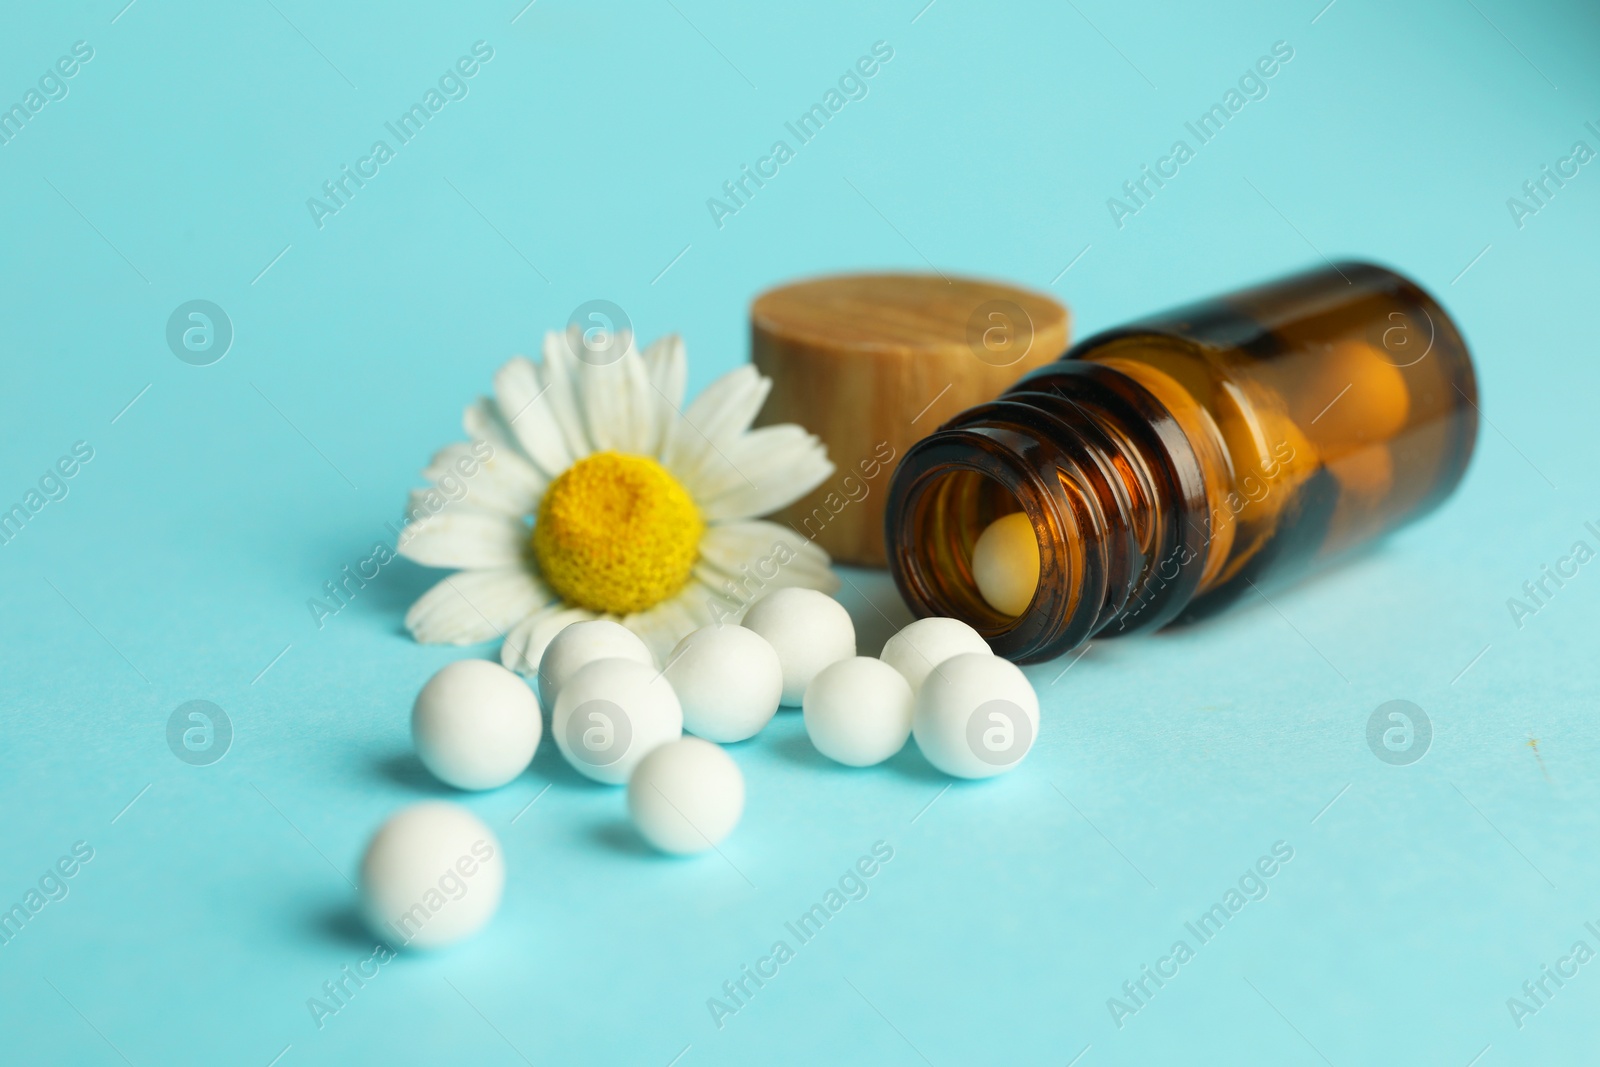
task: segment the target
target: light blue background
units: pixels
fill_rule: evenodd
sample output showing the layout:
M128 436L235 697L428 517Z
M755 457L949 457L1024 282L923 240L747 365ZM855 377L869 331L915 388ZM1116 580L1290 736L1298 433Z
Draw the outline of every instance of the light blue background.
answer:
M13 902L78 839L96 856L0 955L0 1061L28 1064L645 1063L1219 1063L1573 1063L1593 1061L1600 962L1591 962L1519 1031L1505 1003L1599 921L1594 562L1519 629L1505 603L1600 519L1594 447L1600 164L1591 163L1519 230L1505 201L1600 123L1599 18L1591 5L1474 0L1183 4L812 3L782 10L687 0L322 6L298 0L11 5L0 41L0 100L9 105L79 39L95 56L0 154L0 503L8 506L79 439L95 457L0 555L0 904ZM407 711L421 681L462 651L415 646L399 619L436 575L400 561L319 632L305 601L385 536L420 468L501 363L593 297L621 303L646 338L677 329L688 338L692 391L746 358L746 303L764 287L803 274L882 266L1001 277L1054 292L1075 310L1077 334L1321 260L1370 257L1412 273L1456 316L1476 354L1486 423L1466 483L1443 510L1345 567L1198 628L1094 645L1082 659L1029 668L1045 704L1041 739L1019 772L949 789L912 748L871 772L823 764L791 713L735 752L751 799L726 856L677 863L645 853L626 825L621 794L579 780L545 744L529 774L499 792L464 799L502 837L511 873L503 909L486 934L454 951L392 963L319 1032L305 1000L370 952L346 883L373 828L399 805L438 794L408 754ZM480 38L495 55L454 101L320 232L304 204ZM705 1004L879 839L896 855L853 902L720 1032ZM895 55L833 122L719 231L704 203L880 39ZM1119 1031L1105 1005L1278 840L1295 854L1254 902ZM1295 58L1120 231L1104 203L1281 39ZM171 310L195 297L220 303L237 329L227 358L203 369L176 360L162 337ZM164 741L170 711L197 697L225 707L237 733L227 758L205 769L179 763ZM1437 734L1421 763L1393 768L1367 749L1368 714L1393 697L1425 707ZM850 577L889 616L905 615L881 574ZM883 619L855 598L871 651Z

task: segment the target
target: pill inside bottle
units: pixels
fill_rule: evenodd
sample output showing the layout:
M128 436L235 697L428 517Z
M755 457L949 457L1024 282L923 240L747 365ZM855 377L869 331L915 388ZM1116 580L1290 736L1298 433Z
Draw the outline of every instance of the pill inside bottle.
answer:
M1027 514L1019 511L1004 516L990 524L974 543L971 560L973 579L981 596L996 611L1009 616L1021 615L1028 608L1036 593L1040 568L1040 552L1035 532Z

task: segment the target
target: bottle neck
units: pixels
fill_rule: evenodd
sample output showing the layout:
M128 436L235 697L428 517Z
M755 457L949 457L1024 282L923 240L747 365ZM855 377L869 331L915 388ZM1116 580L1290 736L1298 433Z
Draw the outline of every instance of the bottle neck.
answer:
M973 623L1000 655L1022 662L1052 658L1101 633L1122 633L1162 626L1180 613L1199 588L1209 545L1205 484L1193 446L1171 414L1145 387L1114 368L1064 359L1027 376L999 399L966 411L908 450L891 488L887 519L891 529L918 531L914 538L901 538L891 562L901 593L922 613L957 616ZM981 599L970 573L971 544L989 521L1021 507L1036 530L1040 557L1038 590L1031 605L1019 616L1002 616Z

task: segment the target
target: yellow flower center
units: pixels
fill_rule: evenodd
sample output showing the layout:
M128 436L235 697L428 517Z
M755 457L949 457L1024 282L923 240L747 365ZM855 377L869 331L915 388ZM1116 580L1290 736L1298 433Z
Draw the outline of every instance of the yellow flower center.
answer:
M690 578L705 525L690 495L668 471L652 458L604 451L576 462L550 485L540 505L530 544L544 579L564 600L592 611L622 615L648 609L680 591Z

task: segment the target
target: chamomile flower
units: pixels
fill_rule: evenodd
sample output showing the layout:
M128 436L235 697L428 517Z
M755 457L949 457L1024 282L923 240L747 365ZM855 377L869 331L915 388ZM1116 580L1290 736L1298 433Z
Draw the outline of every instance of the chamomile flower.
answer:
M549 640L572 621L614 618L640 636L661 663L684 634L710 622L737 616L758 592L785 585L832 591L838 585L825 551L789 527L758 519L804 496L834 471L821 442L797 424L749 428L772 385L748 364L720 377L684 410L686 363L682 341L671 335L638 352L627 334L612 335L602 357L577 329L546 335L541 363L516 356L494 375L494 398L482 398L466 409L462 425L470 440L445 446L422 473L433 487L413 493L411 513L428 517L407 527L398 546L400 554L427 566L459 569L426 592L407 612L405 624L419 643L473 644L503 635L502 663L527 675L535 672Z

